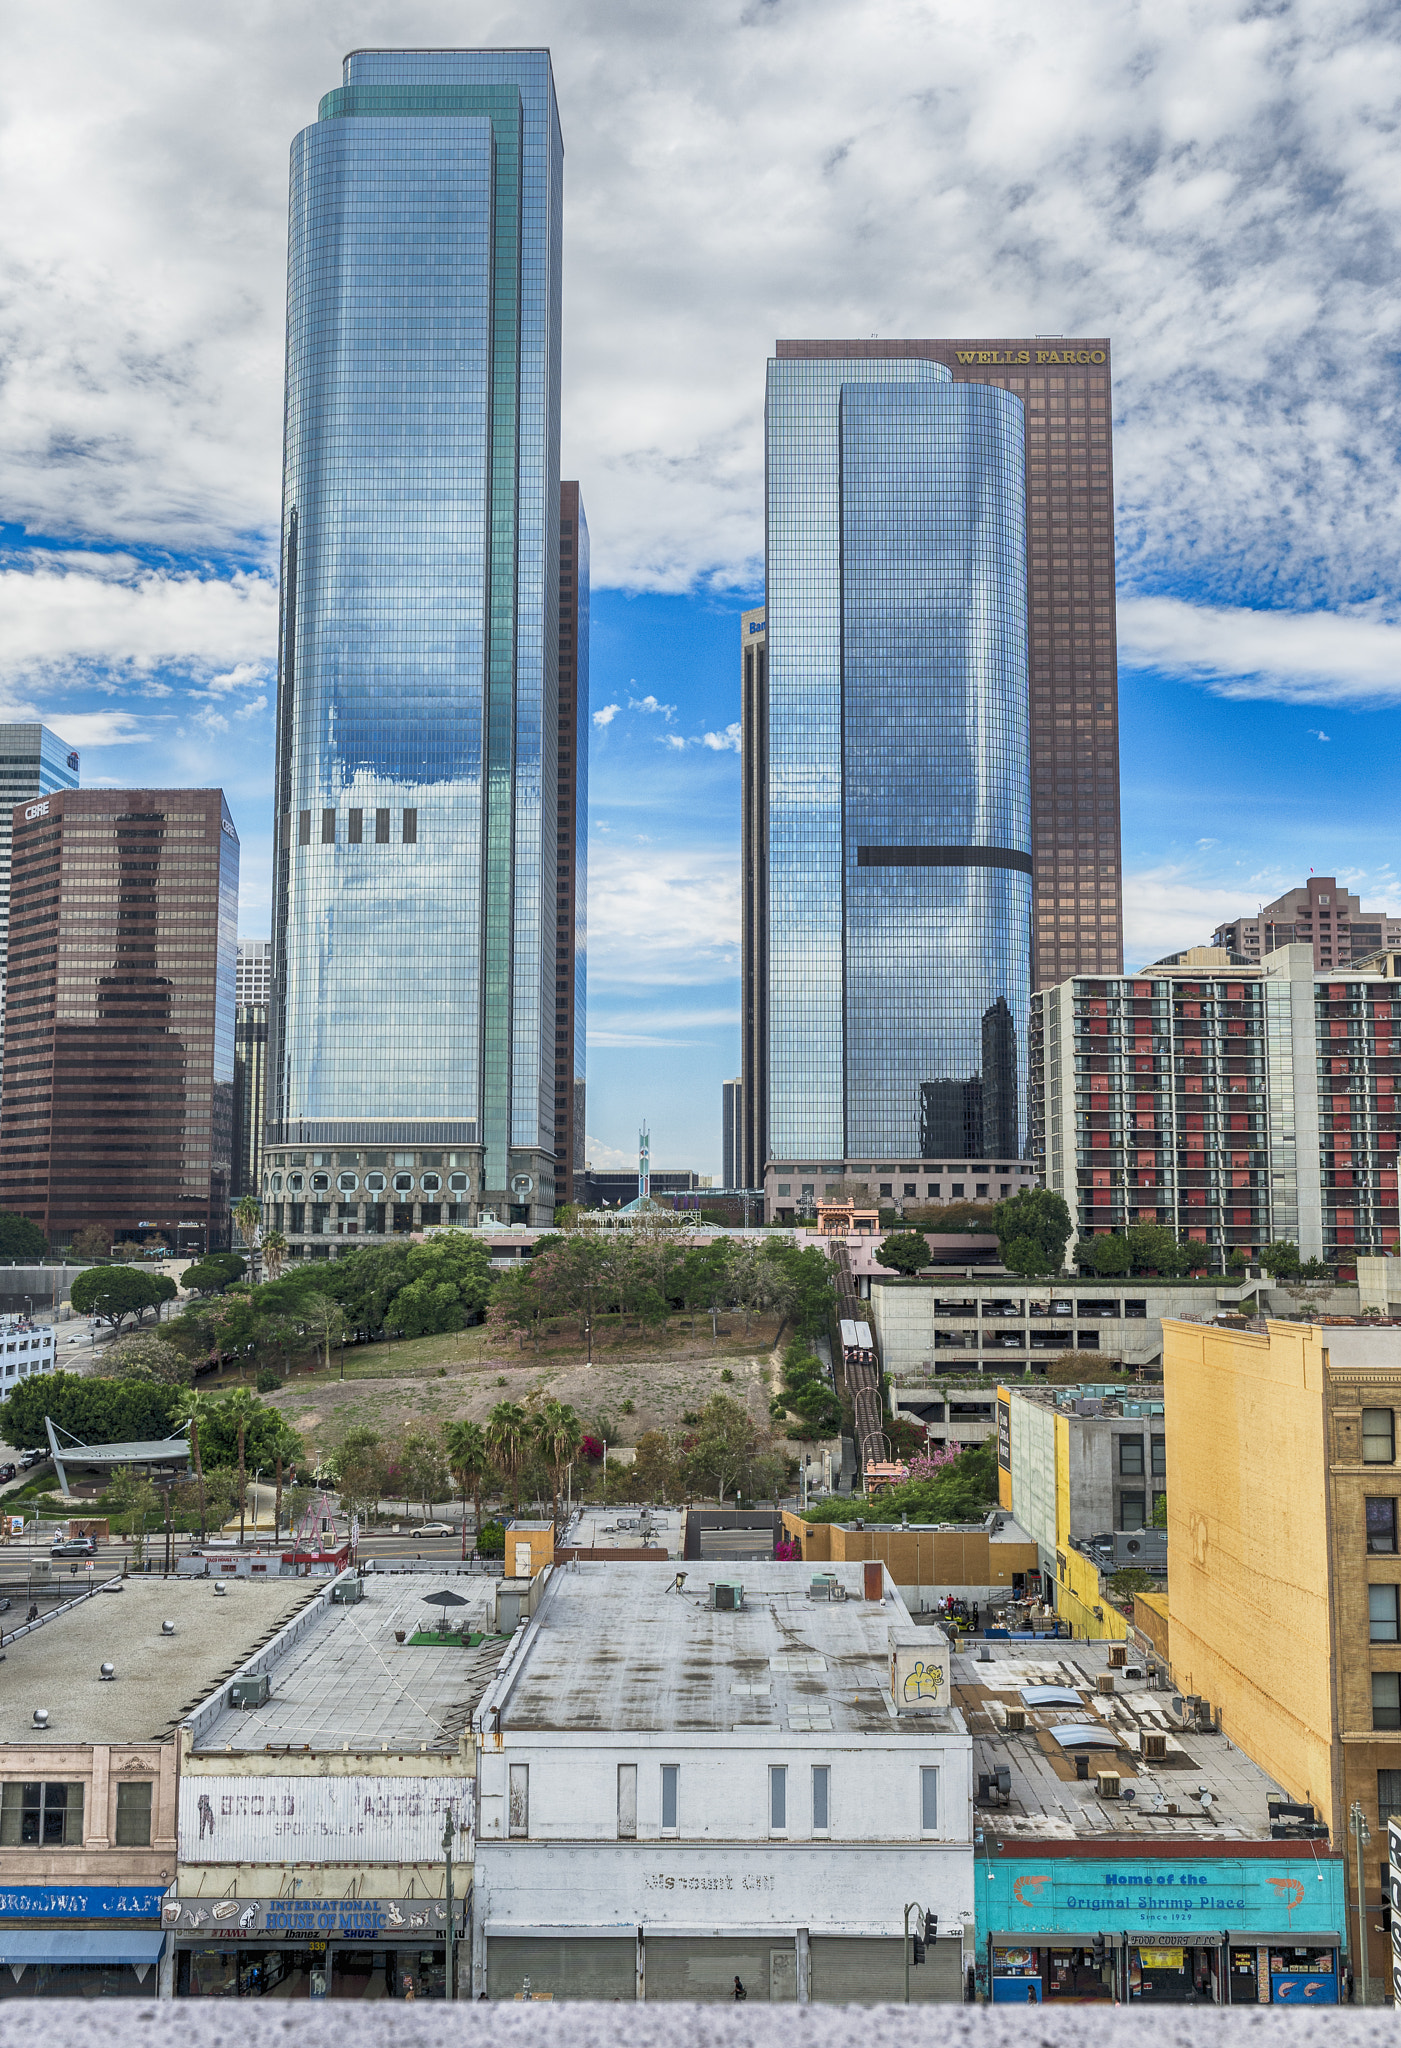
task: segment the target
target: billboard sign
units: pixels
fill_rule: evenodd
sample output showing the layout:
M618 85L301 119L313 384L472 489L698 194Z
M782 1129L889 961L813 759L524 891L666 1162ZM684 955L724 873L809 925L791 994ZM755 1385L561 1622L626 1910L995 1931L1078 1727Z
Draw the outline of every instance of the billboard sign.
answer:
M444 1934L448 1923L445 1902L418 1898L221 1898L167 1899L161 1913L162 1925L173 1933L195 1935L202 1941L291 1935L320 1938L353 1936L390 1939L400 1936ZM466 1902L458 1899L454 1909L455 1932L462 1932Z
M274 1862L435 1862L441 1859L445 1815L450 1812L463 1839L462 1855L471 1853L467 1838L473 1825L473 1781L461 1777L349 1776L343 1778L220 1776L181 1776L179 1807L179 1851L181 1863Z

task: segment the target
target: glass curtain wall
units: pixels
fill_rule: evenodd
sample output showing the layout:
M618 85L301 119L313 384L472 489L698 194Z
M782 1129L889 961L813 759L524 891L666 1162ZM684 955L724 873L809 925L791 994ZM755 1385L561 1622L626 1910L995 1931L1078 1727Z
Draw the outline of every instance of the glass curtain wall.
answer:
M1024 427L1020 400L990 387L954 384L942 366L913 360L776 360L768 366L769 1154L772 1158L1018 1154L1022 1151L1031 924L1027 688Z
M483 1196L552 1210L559 324L562 145L546 51L358 51L292 150L273 1015L270 1021L269 1142L475 1144L484 1148Z

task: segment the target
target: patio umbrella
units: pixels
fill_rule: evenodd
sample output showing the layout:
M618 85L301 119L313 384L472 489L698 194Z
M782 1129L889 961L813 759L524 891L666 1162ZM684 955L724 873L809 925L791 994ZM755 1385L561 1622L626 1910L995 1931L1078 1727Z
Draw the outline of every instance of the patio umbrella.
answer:
M470 1602L448 1590L444 1590L425 1597L425 1604L433 1605L444 1611L439 1616L438 1626L440 1630L447 1625L447 1609L467 1606Z

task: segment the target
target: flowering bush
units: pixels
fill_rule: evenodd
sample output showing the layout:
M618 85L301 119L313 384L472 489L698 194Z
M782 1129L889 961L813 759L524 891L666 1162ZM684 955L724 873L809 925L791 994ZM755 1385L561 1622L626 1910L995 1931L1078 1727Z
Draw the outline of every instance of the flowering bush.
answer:
M940 1469L952 1464L961 1455L961 1446L953 1443L943 1447L933 1446L927 1452L916 1455L909 1460L909 1477L912 1481L932 1479Z
M799 1545L794 1539L784 1536L776 1542L774 1552L775 1559L781 1561L793 1561L799 1559L801 1554Z
M580 1447L583 1455L588 1459L594 1462L602 1461L604 1454L604 1446L601 1440L594 1436L586 1434L582 1439Z

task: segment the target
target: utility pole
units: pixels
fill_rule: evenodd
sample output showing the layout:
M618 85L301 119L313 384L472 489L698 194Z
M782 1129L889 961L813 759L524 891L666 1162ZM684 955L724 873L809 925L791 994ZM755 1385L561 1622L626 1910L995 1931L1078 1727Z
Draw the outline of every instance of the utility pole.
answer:
M454 1911L452 1854L453 1840L453 1818L450 1804L446 1813L442 1841L445 1869L446 1934L445 1949L445 2000L450 2001L455 1998L454 1969L455 1960L454 1939Z
M1350 1809L1349 1820L1354 1839L1356 1854L1358 1949L1354 1970L1354 1980L1359 1996L1359 2002L1365 2006L1368 2002L1368 1962L1363 1850L1370 1841L1370 1831L1362 1804L1355 1799Z

